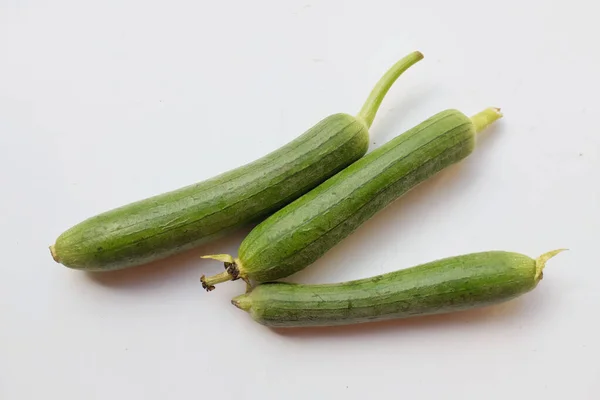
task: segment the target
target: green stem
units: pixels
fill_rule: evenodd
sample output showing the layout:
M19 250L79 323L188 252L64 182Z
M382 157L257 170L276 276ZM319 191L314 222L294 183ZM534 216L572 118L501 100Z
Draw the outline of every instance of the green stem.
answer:
M233 279L232 275L227 271L221 273L213 276L208 277L208 278L203 275L201 278L203 288L209 291L213 290L215 287L214 285L228 281Z
M503 116L499 108L490 107L475 115L471 119L475 128L476 133L479 133L491 124Z
M369 96L357 116L358 118L362 119L368 128L371 126L378 110L383 99L394 82L410 67L422 59L423 59L423 54L417 51L410 54L405 57L392 66L379 81L371 92Z

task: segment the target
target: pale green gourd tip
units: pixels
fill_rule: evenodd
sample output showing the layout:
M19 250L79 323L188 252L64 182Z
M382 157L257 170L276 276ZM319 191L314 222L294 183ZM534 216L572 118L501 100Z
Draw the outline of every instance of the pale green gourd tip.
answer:
M569 250L567 249L558 249L543 254L540 256L535 260L536 266L535 279L536 281L542 278L543 274L543 270L547 261L564 251Z
M238 296L231 300L231 303L238 308L242 310L248 312L251 308L252 299L246 294L242 295Z
M417 51L408 55L400 60L390 68L378 82L371 92L357 116L357 118L363 121L368 128L370 128L383 99L393 84L406 70L425 57L421 52Z
M479 133L490 125L498 119L502 118L503 114L500 112L500 108L490 107L471 117L471 120L474 126L476 133Z
M55 262L60 263L59 258L54 245L48 246L51 253L51 255Z

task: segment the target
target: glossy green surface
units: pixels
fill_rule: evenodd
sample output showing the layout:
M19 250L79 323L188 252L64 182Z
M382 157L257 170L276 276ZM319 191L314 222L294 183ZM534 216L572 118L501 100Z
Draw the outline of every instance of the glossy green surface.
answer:
M509 300L534 289L541 278L541 274L536 274L536 260L517 253L492 251L447 258L394 272L365 279L336 284L306 285L276 282L259 285L250 292L234 299L233 304L249 312L253 319L262 324L274 327L330 326L409 317L419 315L445 313L489 305Z
M473 151L475 142L475 129L470 118L455 110L446 110L430 118L372 152L297 200L271 216L253 229L240 246L238 255L240 273L258 282L267 282L288 276L311 264L376 213L421 182L431 177L443 169L463 159Z

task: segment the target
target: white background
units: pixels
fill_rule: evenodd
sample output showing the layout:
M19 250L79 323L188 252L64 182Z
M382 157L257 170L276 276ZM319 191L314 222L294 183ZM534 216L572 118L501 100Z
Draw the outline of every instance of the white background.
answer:
M329 398L600 399L599 282L598 252L600 176L598 117L600 54L596 3L589 1L275 1L66 1L1 0L0 5L0 195L2 256L0 282L0 399L296 399ZM371 130L373 149L444 108L457 108L470 115L488 106L502 107L505 117L482 137L473 155L396 201L309 268L289 279L298 282L332 282L369 276L448 256L494 249L522 252L533 257L558 247L571 249L548 263L544 279L535 291L505 305L457 314L340 328L273 331L261 326L228 302L244 290L241 282L224 284L208 295L200 288L199 275L221 272L221 263L198 259L202 253L235 252L247 230L167 261L120 272L94 275L67 269L52 260L47 248L63 230L99 212L204 179L257 158L291 140L325 116L337 112L357 113L376 80L397 60L413 50L421 50L426 58L408 71L390 91Z

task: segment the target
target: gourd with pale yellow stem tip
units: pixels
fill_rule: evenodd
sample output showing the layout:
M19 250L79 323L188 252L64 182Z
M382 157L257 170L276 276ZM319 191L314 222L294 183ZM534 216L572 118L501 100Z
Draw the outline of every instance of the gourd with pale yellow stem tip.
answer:
M376 213L420 183L471 154L475 147L477 133L501 117L499 109L490 107L470 118L456 110L446 110L435 115L375 150L326 181L311 191L277 212L255 227L243 241L240 247L237 258L227 255L204 256L225 262L226 271L213 277L201 277L204 289L212 290L216 284L230 280L242 279L261 283L283 278L301 270L315 261Z
M70 268L88 271L108 271L135 266L176 254L210 241L248 224L258 222L310 190L364 155L368 149L369 129L384 97L392 85L401 74L424 57L420 52L413 52L392 66L376 85L357 116L340 113L327 117L290 143L251 163L231 170L213 178L102 213L77 224L60 235L50 250L54 260ZM260 135L260 127L251 127L250 134Z
M232 302L235 306L249 313L256 322L271 327L299 327L345 325L426 315L448 313L496 304L516 298L534 289L543 277L542 272L547 261L563 250L547 252L536 259L517 253L498 251L476 253L446 258L414 267L364 279L334 284L307 285L278 282L258 285L249 293L234 298Z

